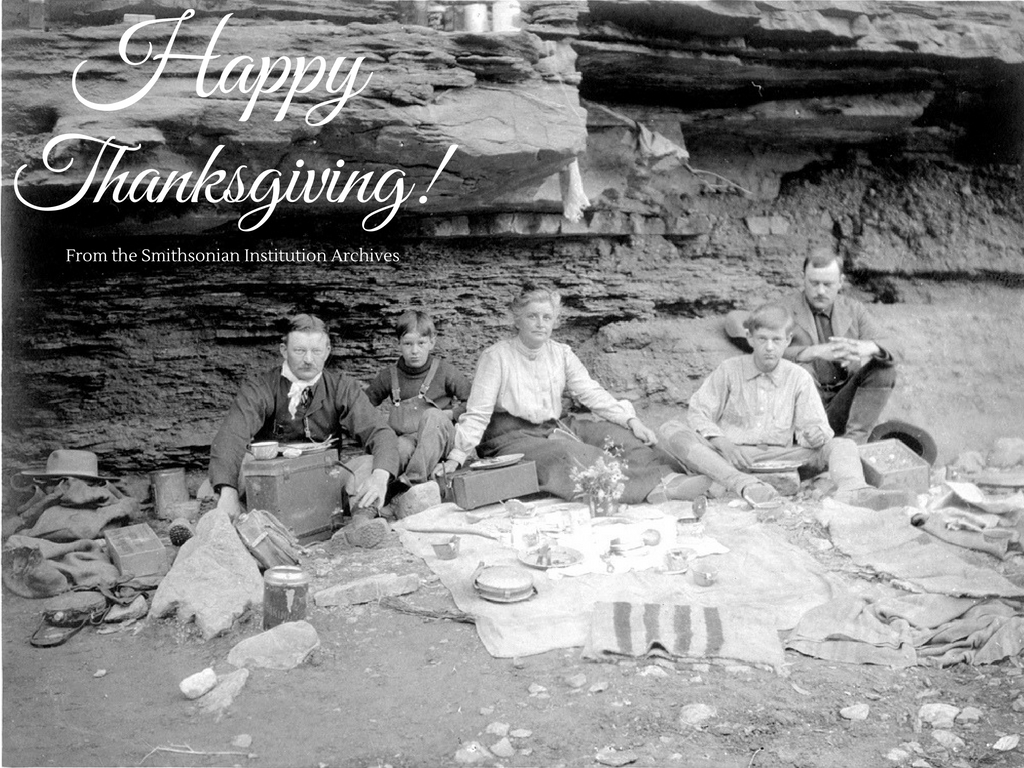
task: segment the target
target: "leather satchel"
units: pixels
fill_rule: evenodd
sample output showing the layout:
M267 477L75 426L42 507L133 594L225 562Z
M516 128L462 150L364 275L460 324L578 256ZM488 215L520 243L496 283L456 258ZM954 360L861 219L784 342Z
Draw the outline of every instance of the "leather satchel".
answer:
M299 542L295 535L270 512L265 510L254 509L239 515L235 523L235 528L246 547L264 570L273 567L298 564Z

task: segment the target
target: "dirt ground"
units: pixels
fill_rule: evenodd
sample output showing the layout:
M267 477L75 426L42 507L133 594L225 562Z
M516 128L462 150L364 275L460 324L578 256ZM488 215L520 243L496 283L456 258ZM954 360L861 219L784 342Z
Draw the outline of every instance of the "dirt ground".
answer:
M310 610L308 617L322 643L306 663L288 672L254 669L245 686L221 718L200 711L178 691L180 680L209 666L221 673L232 670L225 660L233 644L260 631L260 615L245 616L229 634L204 643L194 626L151 618L105 635L89 627L57 649L35 649L26 641L39 622L39 602L3 595L3 764L10 766L302 766L344 768L456 766L472 741L489 748L507 739L515 754L482 759L483 766L590 766L595 765L842 768L891 765L979 767L1024 766L1024 744L1007 753L992 748L1001 736L1024 733L1024 678L1020 657L991 667L917 668L906 670L829 663L786 652L786 676L739 665L630 661L611 664L581 661L578 648L517 659L492 659L469 624L400 612L380 604ZM317 588L375 573L417 573L423 585L405 599L411 605L436 612L456 609L449 593L419 558L406 552L393 532L379 550L350 550L331 542L315 546L303 564ZM764 519L837 572L849 565L844 556L819 545L824 532L810 519L809 504L792 504ZM933 702L980 709L980 721L953 726L964 746L952 752L943 747L917 716L921 705ZM680 709L689 704L707 704L717 711L699 730L680 723ZM1013 581L1024 584L1024 556L998 566ZM839 710L856 703L868 704L869 714L862 722L843 719Z

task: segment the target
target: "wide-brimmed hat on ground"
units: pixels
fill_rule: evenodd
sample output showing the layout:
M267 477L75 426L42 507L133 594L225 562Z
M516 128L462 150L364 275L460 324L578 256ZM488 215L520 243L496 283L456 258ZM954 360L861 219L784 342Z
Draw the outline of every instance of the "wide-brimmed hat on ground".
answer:
M906 445L919 456L931 465L936 461L938 454L938 447L933 437L922 428L900 420L892 419L879 424L870 432L868 443L891 439L898 439Z
M51 452L47 460L45 469L24 470L19 474L35 478L58 477L72 477L85 479L106 480L114 480L118 478L107 476L100 476L98 468L98 459L96 454L90 451L69 449L58 449Z

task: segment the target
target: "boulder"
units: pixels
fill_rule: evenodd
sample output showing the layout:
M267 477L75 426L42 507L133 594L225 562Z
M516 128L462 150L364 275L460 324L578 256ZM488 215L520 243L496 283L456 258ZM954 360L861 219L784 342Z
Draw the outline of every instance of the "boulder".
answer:
M918 716L921 721L929 724L934 729L947 730L953 727L956 716L962 712L960 708L955 706L938 702L932 702L921 706L919 710Z
M320 644L318 635L314 627L305 621L283 623L258 635L242 640L232 648L228 655L227 661L237 667L256 667L280 670L292 669L302 663Z
M153 598L152 615L159 618L176 611L180 621L194 619L204 638L209 639L230 629L235 619L251 606L262 605L263 582L256 563L238 536L226 513L215 508L203 516L196 527L196 535L183 545L172 567L160 584Z
M1024 439L1013 437L1005 437L995 440L988 457L988 466L1003 469L1013 467L1024 463Z
M400 520L423 511L441 503L441 495L438 482L431 481L412 486L409 490L394 498L390 504L396 518Z

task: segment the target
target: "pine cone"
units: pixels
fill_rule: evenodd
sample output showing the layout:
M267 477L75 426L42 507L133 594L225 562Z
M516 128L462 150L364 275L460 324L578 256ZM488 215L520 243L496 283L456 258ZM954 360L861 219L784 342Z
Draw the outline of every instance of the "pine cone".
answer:
M188 520L184 518L178 518L171 522L168 531L169 538L173 546L179 547L194 536L194 530Z

